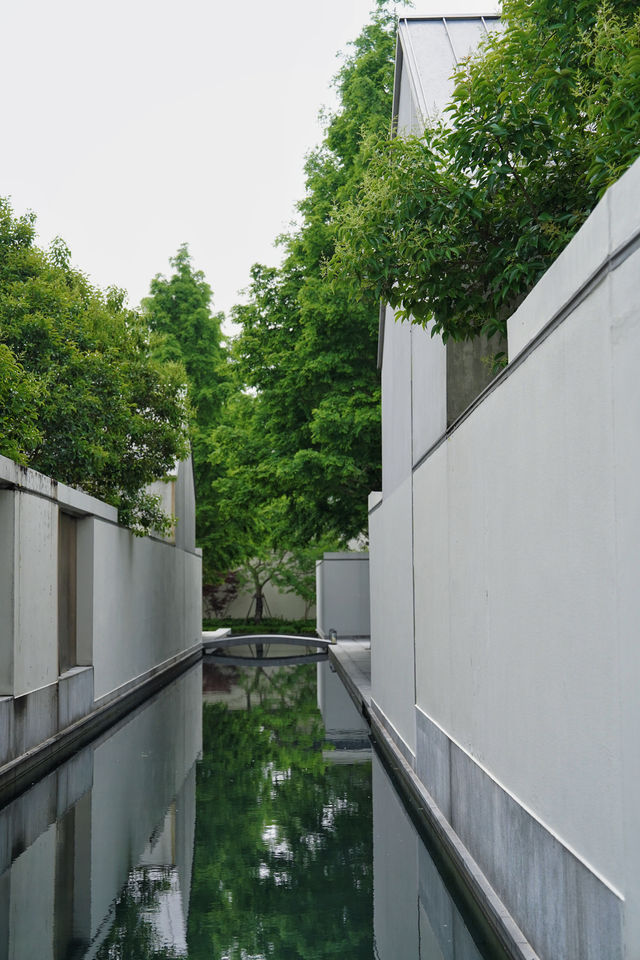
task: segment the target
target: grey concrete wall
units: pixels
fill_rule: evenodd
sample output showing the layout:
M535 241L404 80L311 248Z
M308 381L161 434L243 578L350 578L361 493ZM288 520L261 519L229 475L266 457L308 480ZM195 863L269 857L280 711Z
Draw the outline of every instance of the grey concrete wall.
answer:
M369 554L364 552L327 552L316 565L317 626L321 636L328 637L331 630L335 630L338 637L368 637L370 632L369 581Z
M293 593L285 593L280 591L271 583L267 583L263 591L268 608L265 615L291 620L304 619L306 614L309 619L313 619L316 614L315 604L308 607L301 597ZM248 587L238 593L237 597L229 604L224 614L225 617L245 618L250 610L253 616L255 609L255 603L253 599L253 591Z
M638 497L640 398L640 161L612 188L570 245L508 323L512 367L465 421L395 488L407 490L410 538L391 495L371 513L373 698L391 727L406 725L407 706L417 704L416 769L536 949L546 958L637 957L640 953L640 760L638 753L640 662L637 640L640 617L640 501ZM385 350L386 377L405 384L413 372L406 352ZM400 616L397 580L412 580L411 612L391 643L393 621ZM405 657L405 683L399 683L390 664ZM407 675L415 647L415 702Z
M408 755L415 756L415 719L414 715L415 683L413 635L412 503L412 479L410 473L401 486L369 514L371 602L371 639L372 655L371 664L372 698L406 746Z
M134 538L122 528L96 520L94 528L93 609L93 658L96 701L199 642L201 638L201 561L199 556L150 538Z
M0 457L0 768L87 715L99 704L120 696L158 670L172 666L191 651L197 650L201 641L201 556L195 548L193 478L189 464L177 470L175 505L182 546L150 537L135 537L117 523L117 512L113 507ZM65 566L58 550L58 524L61 511L76 518L77 564L74 615L63 623L65 649L68 645L69 622L76 620L75 661L59 675L59 578Z
M411 377L398 378L393 372L401 369L407 372L411 367L411 329L409 324L395 322L393 310L387 306L385 324L383 333L384 349L381 380L382 384L382 491L384 498L389 498L410 472L412 452L411 411Z

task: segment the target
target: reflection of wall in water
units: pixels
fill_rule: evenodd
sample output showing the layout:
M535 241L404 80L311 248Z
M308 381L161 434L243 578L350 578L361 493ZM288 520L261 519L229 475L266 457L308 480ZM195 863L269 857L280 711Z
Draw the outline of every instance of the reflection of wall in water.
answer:
M324 661L317 664L317 703L322 716L327 741L339 747L357 746L362 742L367 742L369 729L364 719L358 712L349 694L329 661Z
M107 936L112 922L112 908L132 869L152 853L170 860L157 865L171 869L186 931L191 876L195 822L195 762L202 748L201 705L201 666L196 666L98 742L84 750L0 812L0 960L60 960L94 954L97 945Z
M382 764L374 751L372 772L374 855L374 931L377 960L396 960L401 957L423 960L481 960L481 955L451 898L435 865L411 821Z

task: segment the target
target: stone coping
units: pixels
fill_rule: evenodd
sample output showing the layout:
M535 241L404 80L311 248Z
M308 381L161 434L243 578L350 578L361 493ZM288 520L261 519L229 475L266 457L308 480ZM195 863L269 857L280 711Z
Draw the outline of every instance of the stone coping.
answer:
M80 490L58 482L30 468L24 467L5 457L0 456L0 488L16 489L55 502L60 507L78 515L91 515L117 524L118 512L116 508Z

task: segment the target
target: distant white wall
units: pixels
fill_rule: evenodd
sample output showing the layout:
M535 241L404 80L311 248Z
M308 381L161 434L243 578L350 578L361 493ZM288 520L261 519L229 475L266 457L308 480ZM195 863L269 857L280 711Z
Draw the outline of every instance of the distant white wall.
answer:
M369 570L369 555L365 552L327 552L316 565L317 626L322 636L329 637L330 631L335 630L338 637L370 637Z
M264 615L287 620L296 620L315 617L315 605L307 606L304 600L296 594L283 592L271 583L265 585L263 592L266 602ZM248 587L242 589L227 607L223 616L242 619L247 617L248 613L255 614L255 603L253 599L253 590Z

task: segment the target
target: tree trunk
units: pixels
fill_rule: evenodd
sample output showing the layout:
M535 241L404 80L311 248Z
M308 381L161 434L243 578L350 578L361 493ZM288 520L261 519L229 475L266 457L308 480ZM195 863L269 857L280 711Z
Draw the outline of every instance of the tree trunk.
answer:
M258 587L254 596L255 602L255 611L254 620L256 624L260 624L262 622L264 605L264 597L261 586Z

